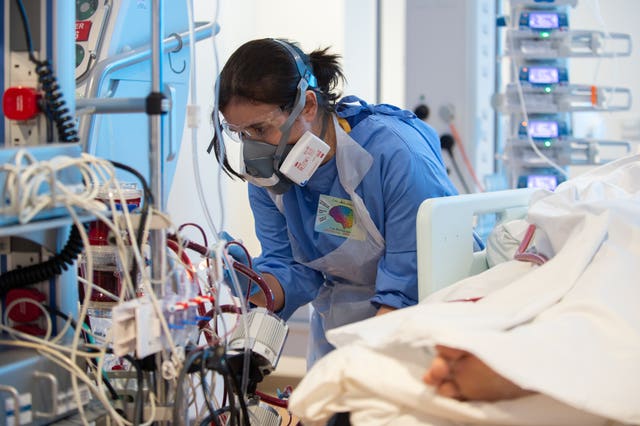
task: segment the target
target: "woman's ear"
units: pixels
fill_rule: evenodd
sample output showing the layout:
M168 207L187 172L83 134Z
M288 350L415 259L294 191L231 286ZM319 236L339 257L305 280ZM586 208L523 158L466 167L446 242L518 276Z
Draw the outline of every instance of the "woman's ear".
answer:
M317 99L316 94L313 90L307 90L305 94L305 105L301 113L301 115L308 121L313 121L318 111L318 103Z

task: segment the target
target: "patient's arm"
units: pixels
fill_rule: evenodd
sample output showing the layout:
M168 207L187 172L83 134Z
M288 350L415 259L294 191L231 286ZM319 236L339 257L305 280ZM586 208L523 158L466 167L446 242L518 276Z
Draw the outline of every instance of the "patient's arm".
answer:
M532 394L533 392L523 389L495 372L478 358L468 352L443 346L437 345L438 354L423 377L424 382L435 387L438 394L444 396L460 400L493 401L512 399Z

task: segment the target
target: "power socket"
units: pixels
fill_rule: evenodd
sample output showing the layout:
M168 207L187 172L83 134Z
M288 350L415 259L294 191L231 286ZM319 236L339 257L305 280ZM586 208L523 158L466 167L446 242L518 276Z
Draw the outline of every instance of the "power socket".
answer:
M50 257L51 253L45 248L39 244L31 240L19 237L8 237L0 239L1 268L0 272L6 272L15 270L38 264ZM28 287L35 289L46 296L45 302L51 304L50 295L51 291L49 281L37 283Z
M39 114L36 118L30 120L20 121L12 121L5 119L5 138L7 145L12 147L33 146L43 144L46 140L46 121L43 114ZM19 86L36 88L38 85L38 77L35 71L34 65L30 62L26 53L11 51L8 60L9 79L8 86L11 87Z
M41 256L40 252L13 252L7 256L7 270L10 271L16 269L23 268L31 265L40 263Z
M14 147L33 146L42 143L40 132L38 126L38 122L35 118L34 120L20 121L13 121L9 123L8 130L10 134L9 144Z
M7 259L6 263L8 271L29 266L31 265L40 263L42 258L41 250L42 251L41 245L27 239L16 237L10 237L9 246L9 250L7 254Z

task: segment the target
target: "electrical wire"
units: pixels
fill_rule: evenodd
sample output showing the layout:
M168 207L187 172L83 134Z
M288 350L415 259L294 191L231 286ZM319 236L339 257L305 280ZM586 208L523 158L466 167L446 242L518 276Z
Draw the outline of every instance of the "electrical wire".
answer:
M210 396L210 390L209 390L206 382L205 365L206 357L209 350L207 348L202 355L202 362L200 371L201 383L202 390L204 399L209 412L210 422L214 423L215 426L222 426L218 417L216 414L216 410L211 401Z
M453 159L453 155L450 155L452 159L452 165L459 180L464 189L465 193L469 194L472 192L471 191L458 165L457 160Z
M452 120L448 124L452 135L456 142L455 146L458 147L468 171L474 182L476 186L480 192L486 192L484 187L477 177L473 166L467 155L466 150L456 127Z
M225 359L224 364L228 373L232 385L235 392L238 396L238 398L241 409L244 426L250 426L250 420L246 403L244 396L246 393L246 388L241 389L234 372L231 367L226 361L226 355L222 357ZM244 379L244 373L248 374L249 369L246 362L243 368L243 381ZM245 349L244 354L249 355L249 350ZM236 424L240 425L240 421ZM230 398L230 402L231 400L234 398Z
M113 188L117 196L109 198L109 205L112 212L116 212L115 198L118 198L123 205L125 202L120 186L114 178L113 164L84 155L79 159L72 159L69 163L81 167L81 173L84 177L85 186L82 198L60 184L56 187L51 187L60 193L55 197L57 203L63 203L73 221L74 229L77 229L83 247L90 247L85 228L79 222L75 207L86 209L95 215L97 219L103 221L112 232L121 257L125 261L124 276L128 277L128 269L126 263L125 241L121 238L123 234L116 224L98 210L106 208L103 203L94 201L99 187L104 186L97 184L98 180L106 180ZM26 335L16 334L23 338L32 339L34 343L56 349L61 352L69 352L69 362L74 363L78 357L86 357L93 360L96 356L95 349L90 353L84 352L80 345L80 335L86 336L85 332L76 327L70 348L55 345L53 341L46 341ZM36 178L32 187L37 188L39 181L47 181L48 177L38 178L38 170L43 170L50 174L55 168L48 165L39 165L27 154L20 150L17 158L29 158L30 171L26 174ZM132 239L136 264L143 261L135 242L133 235L135 231L128 214L128 210L123 210L127 226L126 232ZM91 295L91 285L85 290L85 297L81 304L82 308L79 313L78 323L86 324L87 312ZM171 337L156 299L154 306L167 340L171 342ZM83 262L90 278L93 269L92 252L88 249ZM78 384L78 377L72 377L73 392L77 401L81 400ZM102 367L106 346L103 344L100 354L97 371L102 371ZM110 385L103 381L103 374L95 374L99 387L104 382L108 389ZM119 296L111 295L115 300L124 300L124 286ZM12 178L13 182L22 182L14 172ZM51 201L42 202L35 200L34 202L47 206ZM81 416L85 416L80 402L79 409ZM27 206L22 200L27 197L22 197L19 206ZM3 326L1 328L13 332L12 328ZM16 195L10 199L15 200L21 198ZM137 415L137 423L141 421L141 417ZM89 280L79 277L80 282ZM26 184L22 183L20 187L24 189ZM169 345L174 351L176 346ZM88 169L89 165L96 169ZM85 197L89 194L94 198ZM49 196L49 201L55 198ZM72 323L67 321L68 326ZM136 408L138 414L140 409Z
M71 318L67 316L67 324L75 329L72 346L64 348L70 355L68 357L52 352L55 345L42 343L41 340L37 340L43 349L47 352L47 356L55 358L55 362L61 364L65 364L67 369L73 368L69 366L75 365L77 357L86 357L91 360L94 360L96 355L95 350L88 352L83 351L78 336L85 335L82 327L77 327L77 323ZM136 258L132 263L134 269L143 264L144 260L140 253L144 240L145 228L148 222L148 216L152 202L149 201L151 193L146 186L146 182L141 178L142 185L145 187L145 200L143 214L136 230L132 228L126 209L123 210L124 215L127 222L127 230L134 246L133 250L133 254ZM134 424L140 424L143 420L142 416L143 412L143 396L142 391L144 387L142 372L138 360L129 356L129 360L136 370L138 380L138 384L136 398L136 404L134 408ZM245 401L243 396L246 391L245 379L243 377L243 386L239 386L236 378L227 366L227 370L226 381L228 382L227 387L238 394L240 409L244 420L244 424L249 424L249 417ZM89 242L85 230L78 228L79 220L73 208L77 204L69 198L63 202L68 209L70 215L74 221L74 225L72 231L77 228L78 240L83 243L79 250L82 251L82 247L89 247ZM79 380L90 383L93 387L91 389L94 394L98 388L90 382L87 375L77 371L72 374L73 378L72 383L81 414L84 417L83 409L80 403L80 394L77 382ZM86 283L91 283L92 286L87 286L85 293L85 299L79 314L78 323L85 324L87 317L87 309L93 286L90 279L83 279ZM152 292L149 292L156 314L159 318L163 327L163 331L169 341L170 346L174 351L176 346L171 343L171 335L166 324L163 320L159 306L158 300L153 298ZM127 265L125 251L124 252L125 243L122 239L118 240L118 233L115 233L117 244L121 252L120 255L123 259L125 266L123 271L126 276L131 275L136 276L136 273L131 274ZM106 404L114 422L118 424L131 424L124 419L113 408ZM96 374L99 383L105 383L112 397L117 396L117 393L107 379L101 374ZM86 264L90 275L93 270L93 262L91 253L87 249L86 260ZM236 416L237 424L241 424L238 410L234 407L233 398L230 398L231 413ZM218 182L220 201L222 201L222 185L221 172L222 168L218 169ZM218 256L219 261L225 263L229 266L230 260L221 255L220 251L216 248L215 252ZM123 287L119 295L111 295L118 301L124 300L126 287ZM207 212L207 220L211 222L210 226L214 232L214 236L217 238L217 229L212 222L211 215ZM233 263L231 268L233 285L239 287L233 270L237 269ZM102 355L98 364L101 365L104 360L104 355L107 347L103 345L100 351ZM217 50L214 36L213 44L216 62L216 67L218 64ZM246 313L247 309L245 304L241 299L240 306L240 311ZM214 122L217 122L217 104L218 94L216 91L216 102ZM28 34L29 40L28 44L31 45L30 35L28 29L28 21L25 24L25 30ZM114 204L114 199L109 199L112 212L115 211ZM206 378L202 377L203 392L206 390ZM224 221L224 211L222 211L221 218L221 229L223 229ZM219 5L216 1L216 22L219 12ZM119 227L114 223L109 224L110 229L116 229ZM49 112L55 117L55 109L49 108ZM209 411L214 408L207 399ZM215 300L216 307L220 307L218 297ZM122 168L120 163L113 163L113 166ZM154 400L150 397L150 401L155 411ZM247 328L246 317L242 322L242 316L241 321ZM195 69L195 54L192 63L194 65L191 69ZM21 1L17 2L25 12ZM108 219L102 215L97 215L101 219ZM144 285L151 285L148 281L144 280ZM206 238L206 234L204 234L205 246L207 245ZM29 53L35 58L31 48ZM190 19L190 25L193 26L193 19ZM222 311L229 308L223 305ZM89 172L81 171L84 176ZM195 85L191 86L195 94ZM98 186L92 185L92 191ZM193 32L191 47L193 47ZM153 414L149 421L150 423L153 419ZM23 17L26 21L26 12ZM237 308L232 309L237 313ZM191 18L194 17L191 10ZM58 100L52 97L52 101ZM249 369L245 368L246 374ZM181 370L184 371L184 364ZM47 77L44 73L42 77ZM56 118L56 124L58 125L58 121ZM118 185L115 190L119 190ZM179 246L180 251L183 246ZM53 89L54 86L48 86ZM210 260L207 256L207 262ZM222 202L218 205L222 206ZM96 206L92 206L91 210ZM248 351L244 351L248 355ZM105 400L101 401L105 404ZM133 290L136 288L132 286Z
M154 196L144 176L136 170L129 166L115 161L111 161L114 167L124 170L134 175L140 182L143 188L144 201L140 218L140 223L136 232L136 242L137 240L139 250L142 250L144 236L145 234L145 228L149 214L150 207L154 202ZM138 263L134 261L132 266L133 270L131 275L135 278L137 275Z
M175 398L172 410L173 425L178 425L183 424L186 418L185 414L181 412L184 398L184 385L186 382L186 377L195 361L202 356L203 348L199 348L193 351L185 361L180 372L178 377Z
M470 189L466 182L466 180L459 167L456 159L453 152L453 147L455 144L455 139L450 135L445 134L440 137L441 144L441 148L447 152L450 158L455 172L462 186L466 193L471 193Z
M61 274L68 269L69 266L73 265L78 256L82 251L84 246L79 236L80 231L78 227L74 225L71 229L68 240L63 248L60 252L49 259L39 264L31 265L5 272L0 275L0 298L5 296L11 289L21 288L53 278Z
M143 421L143 401L144 379L143 375L142 368L138 360L128 354L123 357L130 362L135 369L136 373L137 384L136 395L134 399L134 425L136 426L140 425Z
M78 207L92 211L101 208L102 204L95 200L98 192L100 178L112 179L113 171L105 171L106 162L83 154L80 158L60 156L47 161L38 162L23 148L15 154L15 164L3 164L0 169L8 173L5 180L4 195L9 204L3 209L8 212L17 214L21 223L27 223L45 208L62 203L70 203ZM12 289L26 286L51 279L65 271L73 264L85 246L79 237L81 224L73 225L67 241L60 253L39 264L6 272L0 276L0 297ZM67 187L57 180L57 174L74 167L81 175L85 184L80 190L77 186ZM43 183L48 183L50 192L42 194L40 188Z
M75 126L75 120L71 115L69 109L65 107L65 102L50 62L47 60L41 61L36 58L32 40L30 25L26 11L22 0L16 0L16 5L18 6L27 44L29 60L35 65L35 69L40 84L44 93L45 109L47 114L54 122L58 131L58 137L61 142L78 142L79 140Z
M78 376L72 374L71 379L72 388L76 401L78 410L81 417L85 419L85 413L83 404L81 402L80 392L78 386ZM71 347L71 351L70 362L75 364L78 356L77 347L78 349L81 333L81 328L76 328L74 331ZM85 304L79 315L78 322L80 323L84 323L86 315L89 301L91 293L89 292L85 292ZM66 207L74 223L77 227L80 222L73 208L67 203ZM80 232L80 236L85 247L89 247L89 240L86 232ZM87 255L89 271L93 271L92 256ZM100 383L101 375L97 375L99 382Z
M55 363L70 372L72 378L80 378L88 387L91 392L102 404L109 414L112 421L121 426L130 426L131 423L122 418L120 414L114 409L109 400L107 400L103 392L97 388L83 371L67 357L60 352L44 344L24 341L2 340L3 345L26 348L37 350Z

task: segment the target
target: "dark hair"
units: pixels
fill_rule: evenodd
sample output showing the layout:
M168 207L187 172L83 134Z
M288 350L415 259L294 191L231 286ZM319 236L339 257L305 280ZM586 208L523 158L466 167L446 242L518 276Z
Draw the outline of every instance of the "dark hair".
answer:
M251 101L279 105L284 111L293 107L297 93L297 86L301 77L292 54L281 44L270 38L249 41L242 45L233 53L224 66L217 81L219 111L223 111L233 97L238 97ZM281 40L287 43L298 52L306 65L311 69L317 80L318 87L313 89L316 93L319 107L328 112L332 112L341 94L335 91L339 83L345 80L342 70L338 62L341 56L328 53L329 48L318 49L307 55L293 41ZM209 149L213 146L216 157L219 161L221 139L215 133ZM225 156L222 169L229 175L239 176L229 165Z

